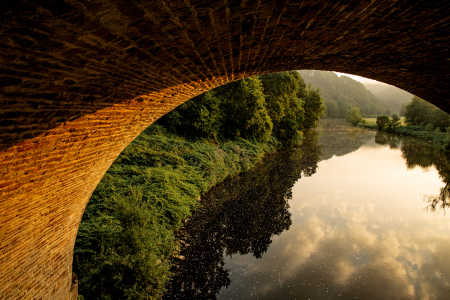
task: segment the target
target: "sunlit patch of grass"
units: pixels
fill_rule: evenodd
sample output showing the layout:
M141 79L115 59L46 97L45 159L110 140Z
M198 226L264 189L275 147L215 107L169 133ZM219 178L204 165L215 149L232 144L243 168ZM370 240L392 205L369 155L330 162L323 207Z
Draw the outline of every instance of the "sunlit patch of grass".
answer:
M376 125L376 118L363 118L366 122L366 124L371 125ZM400 125L404 126L405 124L405 117L400 117L400 123L401 121Z

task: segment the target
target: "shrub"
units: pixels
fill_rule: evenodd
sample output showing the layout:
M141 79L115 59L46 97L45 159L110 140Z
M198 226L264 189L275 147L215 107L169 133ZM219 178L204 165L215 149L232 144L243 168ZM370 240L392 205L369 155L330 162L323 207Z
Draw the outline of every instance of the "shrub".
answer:
M376 122L378 129L380 129L385 126L389 124L390 119L389 116L385 115L380 115L382 116L378 116Z
M432 124L428 124L425 128L425 132L426 131L428 132L433 131L433 127Z

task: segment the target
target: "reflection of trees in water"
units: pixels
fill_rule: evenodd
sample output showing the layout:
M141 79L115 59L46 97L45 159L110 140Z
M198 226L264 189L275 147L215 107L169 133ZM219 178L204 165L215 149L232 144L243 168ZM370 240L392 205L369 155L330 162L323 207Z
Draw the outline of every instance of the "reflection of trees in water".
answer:
M441 188L439 195L432 195L424 196L424 202L428 203L428 206L424 209L431 212L437 212L442 209L445 213L446 208L450 207L449 197L450 193L450 156L440 148L433 144L425 141L408 137L403 137L383 132L377 132L375 139L375 142L382 145L389 145L390 148L397 148L401 144L402 157L404 158L408 169L419 167L426 171L433 166L436 168L442 181L446 184L445 187Z
M323 154L320 160L327 160L334 156L342 156L357 150L371 139L375 133L373 131L351 126L344 120L340 119L330 119L326 120L321 120L319 128L317 130L320 136L319 141L319 145L321 145Z
M172 271L175 275L167 287L168 291L163 299L215 299L221 287L230 285L229 271L224 268L224 255L243 254L252 253L256 258L260 258L267 250L272 241L271 237L275 234L279 234L291 226L291 218L288 202L292 197L292 188L294 184L302 175L309 176L315 173L321 152L317 144L317 136L312 133L307 135L303 146L299 149L289 149L275 154L269 157L252 170L233 179L229 179L215 187L202 197L203 206L193 213L192 221L188 222L185 231L180 233L182 242L189 245L182 250L181 254L186 259L178 261Z
M450 193L450 186L448 182L447 182L445 187L444 187L440 189L440 193L439 195L431 196L425 196L424 199L425 202L429 203L429 204L426 208L427 211L434 212L438 212L439 210L443 210L445 214L445 212L446 208L450 207L450 203L449 199Z
M375 143L389 146L390 149L397 149L399 146L400 141L400 137L395 135L380 131L377 131L375 137Z

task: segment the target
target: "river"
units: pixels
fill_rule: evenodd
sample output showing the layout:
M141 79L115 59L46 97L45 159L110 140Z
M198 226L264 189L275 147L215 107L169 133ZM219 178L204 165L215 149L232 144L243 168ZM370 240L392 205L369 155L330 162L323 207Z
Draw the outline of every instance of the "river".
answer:
M450 299L450 223L444 212L448 202L447 183L450 179L450 158L430 143L380 132L352 127L339 120L323 120L316 132L307 136L303 146L273 154L251 171L218 185L202 197L203 206L193 216L179 235L184 247L173 271L176 275L169 285L164 299Z

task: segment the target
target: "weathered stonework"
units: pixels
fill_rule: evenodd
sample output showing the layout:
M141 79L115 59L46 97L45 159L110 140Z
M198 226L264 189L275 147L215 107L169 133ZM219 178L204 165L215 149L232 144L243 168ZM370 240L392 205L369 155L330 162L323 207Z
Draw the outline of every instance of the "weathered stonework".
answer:
M286 70L305 69L331 70L364 76L395 85L421 97L450 112L450 103L447 99L450 92L450 6L447 1L354 0L338 1L297 0L287 1L263 0L247 1L219 0L44 0L38 1L0 1L0 299L68 299L73 297L71 264L73 247L79 222L87 202L100 179L117 156L138 134L155 120L181 103L209 89L246 76Z

